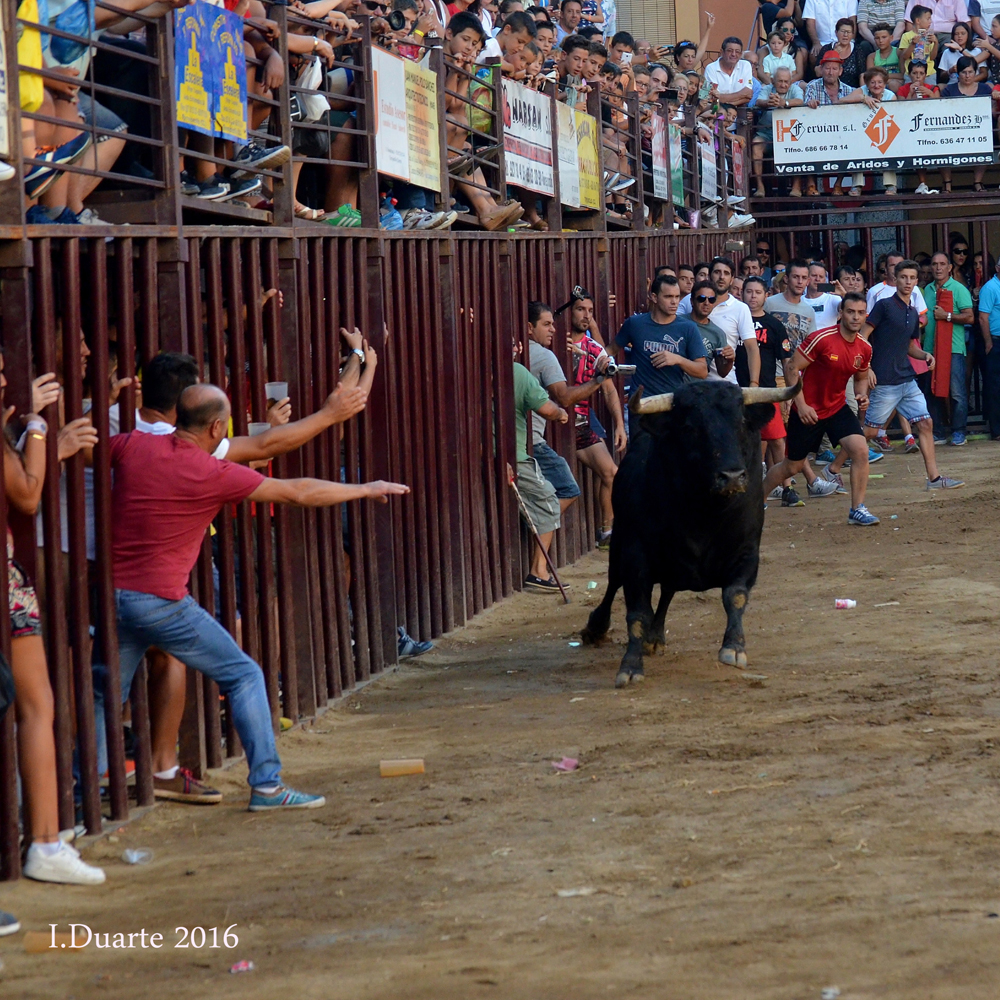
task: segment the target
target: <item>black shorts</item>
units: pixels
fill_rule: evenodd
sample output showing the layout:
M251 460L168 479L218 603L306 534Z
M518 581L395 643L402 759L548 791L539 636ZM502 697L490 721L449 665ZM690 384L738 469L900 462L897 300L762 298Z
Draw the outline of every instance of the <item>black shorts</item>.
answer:
M802 422L793 404L787 427L786 454L790 461L800 461L819 448L824 434L829 435L830 441L835 443L850 435L864 435L861 426L856 416L845 403L842 408L826 419L821 419L814 425L807 425Z

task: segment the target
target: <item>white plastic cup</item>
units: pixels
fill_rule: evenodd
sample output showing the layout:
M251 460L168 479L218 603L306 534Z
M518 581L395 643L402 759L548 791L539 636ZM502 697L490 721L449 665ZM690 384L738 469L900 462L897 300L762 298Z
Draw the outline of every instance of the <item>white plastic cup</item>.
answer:
M851 609L856 608L857 602L851 599L835 599L835 609Z
M265 391L268 407L280 401L288 396L288 381L281 382L269 382L265 384Z
M256 436L270 430L271 426L268 422L250 422L248 425L248 436Z
M153 859L153 851L147 848L138 848L136 849L126 849L122 855L122 860L126 863L132 865L140 865L148 863Z

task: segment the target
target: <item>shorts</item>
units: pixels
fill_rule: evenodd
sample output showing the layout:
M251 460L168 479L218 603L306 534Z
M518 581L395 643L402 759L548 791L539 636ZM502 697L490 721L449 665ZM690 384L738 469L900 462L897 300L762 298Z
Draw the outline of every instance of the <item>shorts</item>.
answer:
M87 124L110 132L127 133L127 125L119 116L96 101L92 100L89 94L80 89L77 95L79 114ZM113 136L99 135L95 137L98 143L105 142Z
M828 418L821 419L814 425L805 425L800 418L794 406L788 420L786 452L787 458L794 462L801 461L819 448L824 434L828 434L831 442L835 443L849 436L863 434L860 424L845 402L841 408Z
M10 547L9 545L8 564L8 595L11 638L40 635L42 631L41 626L38 601L35 590L28 582L26 576L21 568L10 556Z
M551 483L555 490L555 494L560 500L577 498L581 491L566 460L556 453L546 442L542 441L533 445L534 457L543 476Z
M894 410L913 424L930 418L926 400L915 379L911 379L899 385L890 385L878 384L870 391L868 408L865 418L866 427L882 428L886 426Z
M601 442L601 440L598 436L588 424L576 427L576 444L577 450L583 450Z
M516 484L532 524L539 534L545 534L559 528L561 521L560 505L553 485L543 476L535 459L530 457L526 460L518 462Z
M775 403L775 412L768 424L763 427L761 431L761 440L766 441L783 440L786 436L786 429L779 404Z
M325 126L329 124L330 111L325 111L318 121L303 123L293 123L292 130L292 149L295 154L315 159L328 159L330 151L330 134Z

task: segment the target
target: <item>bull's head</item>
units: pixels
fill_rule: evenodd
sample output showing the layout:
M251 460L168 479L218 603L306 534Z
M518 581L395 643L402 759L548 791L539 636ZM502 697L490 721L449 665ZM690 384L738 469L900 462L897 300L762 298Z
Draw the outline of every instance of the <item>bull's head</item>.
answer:
M681 468L691 488L697 483L710 492L725 495L745 491L748 484L748 469L756 470L760 453L755 451L756 433L770 421L774 414L774 404L792 399L800 391L801 383L791 388L739 388L727 383L699 381L686 385L676 393L663 394L643 399L641 388L629 401L630 413L642 419L642 427L655 437L664 439L669 443L674 465Z

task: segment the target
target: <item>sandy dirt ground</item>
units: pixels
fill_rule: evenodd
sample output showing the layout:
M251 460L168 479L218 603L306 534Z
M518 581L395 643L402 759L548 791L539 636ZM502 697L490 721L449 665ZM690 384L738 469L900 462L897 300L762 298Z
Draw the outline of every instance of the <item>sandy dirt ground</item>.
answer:
M83 854L107 865L106 887L64 889L22 881L0 887L0 906L16 911L30 931L82 922L99 932L160 932L163 950L25 953L22 937L0 940L0 995L4 998L405 998L533 998L645 997L672 1000L803 1000L838 987L843 1000L1000 997L1000 800L997 529L1000 494L997 445L976 443L963 450L940 448L942 468L969 484L949 494L926 494L919 456L890 455L875 467L868 504L884 520L875 530L847 526L847 497L810 501L805 509L767 511L761 575L747 611L748 674L715 665L725 620L717 592L679 595L668 614L668 653L646 661L646 683L616 693L612 685L625 634L620 601L610 643L596 650L572 644L603 587L605 555L596 553L566 572L575 598L568 607L549 595L519 595L439 643L438 649L350 698L280 743L289 781L329 797L324 810L269 816L247 814L243 766L214 775L227 800L216 809L163 805ZM177 949L175 927L225 927L237 923L238 948ZM380 780L380 758L425 757L425 776ZM153 863L131 868L117 859L129 845L153 848ZM550 762L578 757L579 770L559 775ZM257 970L233 976L230 965L251 958ZM854 611L834 611L837 596L857 599Z

